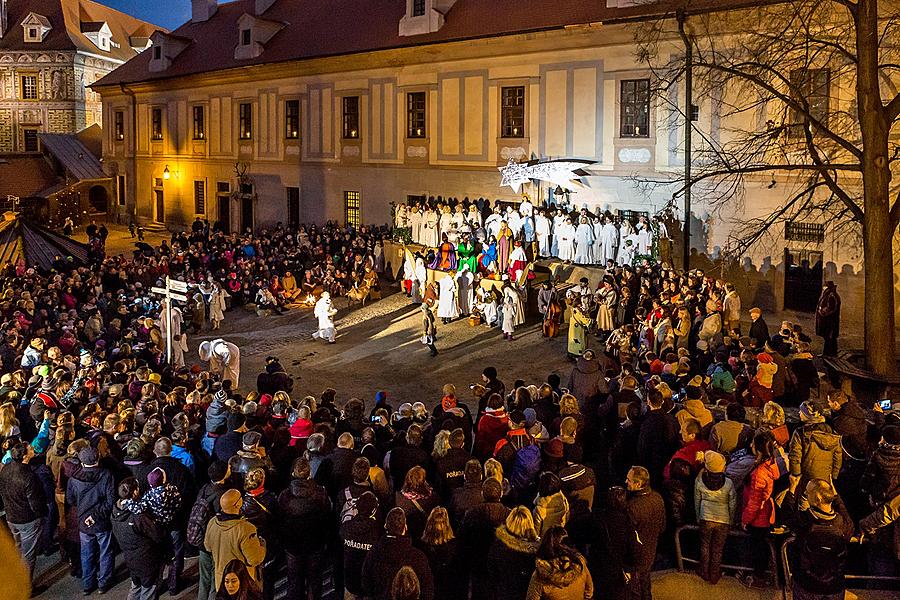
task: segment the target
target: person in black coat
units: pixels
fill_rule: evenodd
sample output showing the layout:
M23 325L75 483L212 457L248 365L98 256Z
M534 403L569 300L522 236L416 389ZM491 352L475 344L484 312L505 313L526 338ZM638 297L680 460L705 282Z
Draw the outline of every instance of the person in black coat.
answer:
M484 481L481 489L484 502L471 508L465 515L460 532L463 556L467 559L467 571L470 575L473 600L490 598L490 584L491 570L487 562L488 554L495 537L496 528L504 523L511 510L500 502L503 493L502 486L496 479L491 478Z
M356 515L341 523L339 533L342 546L342 559L345 589L350 594L359 597L364 595L362 576L364 563L369 553L379 540L381 533L381 524L378 517L379 511L378 499L372 491L366 491L356 499Z
M34 456L34 451L30 444L20 443L10 448L11 461L0 469L0 493L6 513L6 520L22 557L29 569L29 575L33 578L35 564L45 524L44 520L48 513L47 499L40 480L28 463Z
M471 454L464 449L465 439L465 434L462 428L452 430L449 436L450 448L443 457L438 460L435 466L435 490L446 503L450 499L454 490L464 485L464 473L467 462L472 458Z
M651 482L656 486L662 482L663 470L674 453L680 447L680 435L677 421L674 416L664 410L662 393L650 388L648 396L648 411L640 426L637 443L636 464L643 466L650 472Z
M140 488L136 479L130 476L118 485L118 500L112 510L112 532L123 553L125 562L131 579L131 588L128 597L143 598L157 598L160 576L166 560L167 534L164 528L147 513L138 510L139 505L137 501L140 496Z
M629 471L626 480L628 495L626 510L630 521L634 528L636 540L640 540L640 544L633 544L628 570L632 575L628 585L628 596L635 599L648 600L652 597L650 572L656 557L657 541L666 528L666 508L662 497L650 487L650 476L645 468L636 466Z
M422 428L418 425L414 424L409 427L405 433L397 436L406 439L391 450L387 462L388 469L393 489L398 491L402 488L407 472L413 467L419 465L427 465L430 458L427 451L421 447L422 441Z
M75 507L81 542L82 583L84 592L89 594L99 586L100 590L107 591L112 585L114 558L111 528L111 515L116 496L113 476L108 470L99 466L99 456L97 450L90 446L81 450L78 456L82 466L67 482L66 503Z
M752 321L749 331L749 336L753 343L753 348L760 351L770 339L768 327L766 322L762 316L762 310L755 307L750 309L749 313Z
M150 469L161 468L166 474L166 482L174 486L179 490L182 500L180 507L169 531L172 547L172 561L168 576L168 589L174 596L181 588L181 580L183 571L186 546L186 527L190 512L196 500L197 488L195 480L189 469L179 460L171 456L172 444L170 438L160 437L154 445L154 453L156 457L150 464Z
M286 373L278 358L269 356L266 360L266 364L264 372L260 373L257 378L257 390L260 395L264 394L268 394L272 396L279 391L283 391L289 394L292 392L294 382L290 375Z
M451 521L455 528L459 529L463 522L465 516L469 510L484 503L484 497L482 492L483 482L483 474L481 463L474 458L466 462L464 469L464 485L453 490L450 502L450 509Z
M520 600L525 597L535 566L536 553L539 547L539 539L531 512L523 505L512 510L506 518L504 523L495 529L495 538L490 547L487 559L489 597L498 600Z
M362 580L365 595L377 600L391 600L391 585L397 573L404 566L410 567L418 576L420 587L420 600L434 600L434 585L429 563L423 552L412 545L412 540L407 536L406 517L402 509L395 507L388 514L385 521L385 534L375 545L366 557L363 565Z
M311 469L308 460L302 457L295 460L292 472L293 478L289 487L278 496L278 511L281 516L279 527L282 545L287 555L288 598L322 598L322 572L326 543L329 539L331 525L333 521L332 504L325 489L310 478Z
M594 579L595 590L603 590L603 597L612 600L624 600L626 596L625 572L631 546L635 538L634 531L626 510L626 490L621 487L614 487L609 490L604 508L592 514L586 526L577 528L572 532L572 541L579 545L590 544L590 549L587 555L588 568Z
M361 457L354 449L354 439L352 433L346 432L338 436L337 446L329 456L332 467L330 477L326 487L331 498L335 498L339 492L353 483L353 466L357 458Z
M447 510L442 507L436 507L431 512L426 523L422 539L422 548L428 560L434 581L434 594L435 600L455 600L467 597L467 579L461 576L461 563L462 559L458 542L454 535Z

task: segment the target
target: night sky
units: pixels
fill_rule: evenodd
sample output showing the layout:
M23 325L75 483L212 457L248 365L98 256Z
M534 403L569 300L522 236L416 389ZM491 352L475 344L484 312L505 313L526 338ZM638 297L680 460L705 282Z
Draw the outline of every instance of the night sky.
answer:
M191 0L97 0L101 3L149 22L168 29L173 30L191 18Z

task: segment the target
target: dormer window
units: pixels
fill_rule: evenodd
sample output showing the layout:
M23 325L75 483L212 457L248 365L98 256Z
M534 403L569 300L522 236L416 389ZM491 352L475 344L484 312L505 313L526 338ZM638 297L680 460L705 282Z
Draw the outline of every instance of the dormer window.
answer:
M239 39L234 54L235 60L243 60L256 58L263 54L265 46L279 31L285 27L285 23L261 18L245 12L237 21L237 27L239 34Z
M167 70L175 59L189 46L192 40L176 35L155 31L150 38L150 43L152 47L152 58L149 65L149 72L161 72Z
M251 29L242 29L241 32L241 45L245 46L249 46L252 40L251 33Z
M38 43L43 41L52 28L48 19L42 15L33 12L28 14L22 22L24 41L27 43Z
M106 51L110 51L112 33L110 28L106 22L81 22L81 33L92 42L95 46L101 50Z
M399 24L399 36L412 36L433 33L441 29L445 22L445 18L457 0L406 0L406 11Z

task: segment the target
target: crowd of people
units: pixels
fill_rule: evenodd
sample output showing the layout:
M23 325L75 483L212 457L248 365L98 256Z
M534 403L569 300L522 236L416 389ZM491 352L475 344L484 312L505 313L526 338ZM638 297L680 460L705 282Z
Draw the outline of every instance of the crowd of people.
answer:
M0 399L0 493L8 526L39 595L45 588L36 558L59 553L87 595L112 589L116 556L120 552L129 576L129 598L147 600L185 588L184 560L198 554L198 600L272 599L285 578L289 598L320 598L327 582L340 597L378 600L651 598L651 570L672 561L677 528L696 524L700 538L685 546L698 557L697 575L713 585L721 578L724 547L739 546L753 571L741 580L752 586L777 584L780 569L769 562L769 545L793 534L790 563L795 598L839 598L844 591L851 537L863 540L871 574L898 574L894 521L900 514L900 413L822 387L806 333L786 322L772 335L760 310L750 310L749 329L733 286L710 277L653 266L612 268L597 290L584 281L565 295L582 316L570 374L501 373L487 365L479 382L455 381L415 398L398 398L373 387L371 398L340 398L340 390L302 391L273 355L252 385L241 384L236 346L217 340L200 349L209 365L185 357L166 363L159 305L143 293L165 275L177 276L203 289L226 288L233 304L250 303L264 286L277 300L292 272L306 278L379 270L378 230L348 231L331 224L291 231L280 228L253 236L210 233L201 227L176 236L151 256L109 257L89 266L43 273L8 265L3 273Z

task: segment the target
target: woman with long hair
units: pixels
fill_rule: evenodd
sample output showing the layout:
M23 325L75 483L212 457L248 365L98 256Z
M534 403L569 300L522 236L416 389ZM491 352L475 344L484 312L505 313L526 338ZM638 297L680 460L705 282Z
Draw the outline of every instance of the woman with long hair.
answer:
M402 566L394 577L391 587L391 600L420 600L421 594L420 582L414 570L408 566Z
M584 557L568 544L568 534L564 528L556 526L548 530L541 539L541 544L537 554L535 569L531 577L525 600L591 600L594 594L593 582Z
M221 588L216 595L216 600L262 600L263 595L258 583L253 580L249 573L245 564L240 559L233 559L226 566L223 575Z
M489 597L495 600L520 600L525 597L535 565L535 558L539 545L539 539L531 512L526 506L518 506L511 511L502 525L498 526L495 532L496 537L488 554L488 568L491 576L489 580L491 588Z
M407 473L402 488L395 495L395 504L404 510L407 517L408 532L412 540L420 539L424 531L427 518L430 513L439 503L439 499L427 481L426 472L422 466L414 466Z
M434 600L453 600L466 597L467 581L465 577L461 577L462 565L458 544L451 526L448 511L444 508L439 506L432 510L427 520L422 538L422 548L429 562L434 581Z

